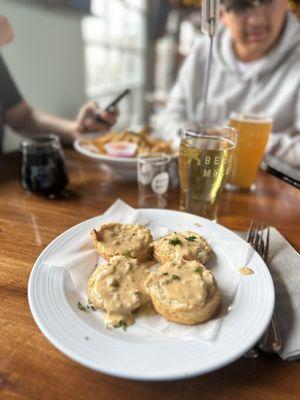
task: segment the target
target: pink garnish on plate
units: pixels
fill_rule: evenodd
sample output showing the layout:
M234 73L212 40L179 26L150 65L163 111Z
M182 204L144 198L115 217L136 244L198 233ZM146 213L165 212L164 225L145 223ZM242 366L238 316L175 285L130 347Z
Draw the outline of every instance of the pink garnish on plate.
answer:
M116 157L130 158L135 156L137 148L137 144L125 141L117 141L115 142L111 142L104 145L104 147L108 155Z

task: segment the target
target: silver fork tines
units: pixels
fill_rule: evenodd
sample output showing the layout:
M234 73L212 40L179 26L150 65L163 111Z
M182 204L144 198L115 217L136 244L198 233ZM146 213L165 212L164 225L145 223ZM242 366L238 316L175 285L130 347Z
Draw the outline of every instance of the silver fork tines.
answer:
M264 224L260 222L251 221L250 227L248 231L246 240L261 256L264 260L266 262L268 256L269 244L269 226L264 227ZM263 238L265 229L267 229L267 235L265 240L265 242Z
M269 237L269 227L267 227L267 233L266 246L264 246L263 231L264 227L263 223L258 222L258 223L252 220L248 231L247 234L246 240L250 245L245 263L246 267L247 266L253 254L254 250L258 252L262 257L265 261L264 257L268 257Z

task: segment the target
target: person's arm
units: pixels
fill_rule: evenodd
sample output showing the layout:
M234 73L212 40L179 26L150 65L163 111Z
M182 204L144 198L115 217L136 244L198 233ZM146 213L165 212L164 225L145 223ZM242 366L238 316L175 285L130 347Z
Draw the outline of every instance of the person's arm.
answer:
M27 135L54 133L59 136L64 144L71 144L78 135L87 131L93 131L93 132L106 130L116 122L116 114L104 112L100 112L95 103L93 102L88 103L82 107L76 119L77 120L69 120L58 117L37 109L31 108L25 100L6 110L5 116L7 124L18 132ZM107 125L98 122L92 117L96 113L100 113L102 119L106 121Z
M276 156L294 166L300 168L300 88L298 94L298 98L295 104L295 119L294 126L289 132L279 133L273 133L268 144L267 153L269 153Z
M7 124L13 129L18 132L28 136L38 134L55 133L59 135L64 143L69 143L76 129L76 122L62 119L48 114L42 111L36 110L32 108L24 101L13 107L7 109L5 115Z
M2 57L0 55L0 97L4 112L5 122L17 132L28 135L54 133L58 135L64 143L69 144L81 133L88 132L95 132L108 130L116 121L117 117L117 112L111 113L99 110L98 105L92 101L84 105L80 110L75 120L69 120L58 117L31 107L23 98L16 85ZM98 114L107 124L100 123L93 117Z
M292 166L300 168L300 130L295 129L289 133L274 133L270 139L267 149L267 153L274 155L292 165Z

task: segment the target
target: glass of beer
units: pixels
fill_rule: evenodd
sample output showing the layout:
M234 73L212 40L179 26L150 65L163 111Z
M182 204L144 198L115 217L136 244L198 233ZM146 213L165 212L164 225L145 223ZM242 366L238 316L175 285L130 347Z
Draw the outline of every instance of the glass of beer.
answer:
M251 114L245 114L231 113L229 125L237 130L238 134L237 139L237 144L234 155L232 170L229 179L229 184L225 187L232 190L245 189L252 189L255 187L254 183L256 179L257 171L260 163L263 157L264 151L267 144L272 127L272 119L263 116Z
M229 176L231 168L233 156L233 152L236 144L236 130L231 127L223 127L210 124L206 124L196 128L184 128L181 132L181 140L179 154L179 171L181 187L180 202L180 209L196 214L215 221L217 220L218 202L219 196L225 185Z
M21 182L23 188L32 192L37 193L51 199L61 193L68 183L68 176L63 152L59 138L55 135L52 134L48 135L37 135L23 140L21 144L22 153Z

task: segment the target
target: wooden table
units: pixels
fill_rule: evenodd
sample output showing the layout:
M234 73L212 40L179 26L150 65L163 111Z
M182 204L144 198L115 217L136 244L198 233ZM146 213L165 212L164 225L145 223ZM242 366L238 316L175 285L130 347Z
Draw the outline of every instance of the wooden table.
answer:
M208 399L291 400L300 398L300 362L283 362L276 356L263 355L259 359L251 360L242 358L221 370L196 378L174 382L138 382L110 377L90 370L72 361L53 347L40 332L31 315L27 300L27 287L29 275L35 259L48 243L65 230L85 219L99 215L111 205L117 198L121 198L133 207L137 207L137 188L135 183L117 183L105 173L100 171L97 164L69 150L66 154L71 181L69 196L54 200L47 200L23 191L19 183L19 155L15 154L4 156L0 159L0 295L1 302L0 323L0 399L26 399L31 400L56 399L113 400L117 399L128 400ZM261 172L258 177L256 193L224 193L221 202L219 222L232 229L246 230L252 218L263 218L279 229L295 248L300 249L300 191L273 177ZM168 208L177 209L178 191L170 192Z

